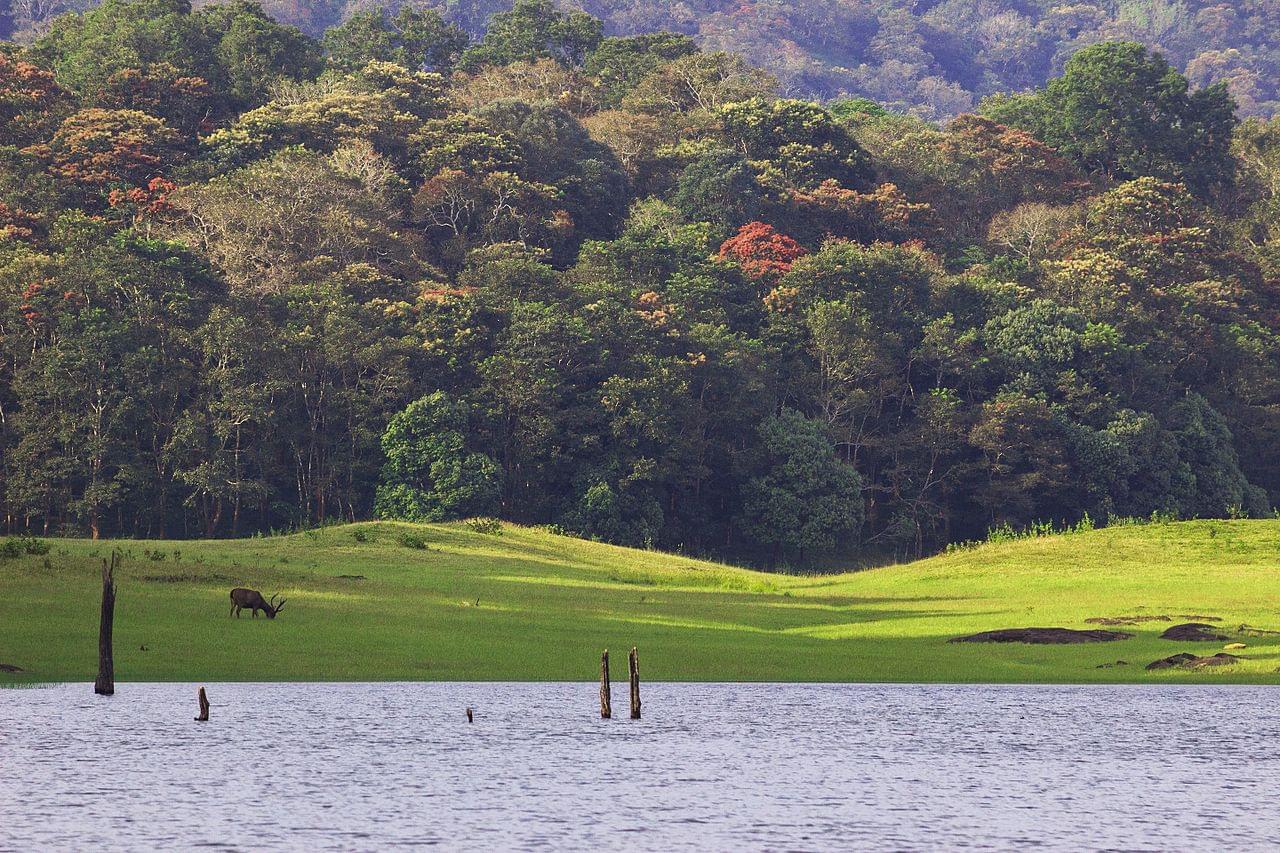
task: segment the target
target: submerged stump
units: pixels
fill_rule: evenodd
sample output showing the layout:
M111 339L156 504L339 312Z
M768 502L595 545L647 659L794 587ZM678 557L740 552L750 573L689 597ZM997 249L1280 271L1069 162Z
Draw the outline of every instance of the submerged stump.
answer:
M630 719L641 719L641 704L639 688L640 684L638 665L638 655L636 647L632 647L629 654L630 703Z
M611 719L611 687L609 667L609 651L604 650L601 660L600 691L600 713L602 719Z
M202 686L198 688L197 695L199 711L199 715L193 719L202 722L209 720L209 715L210 705L206 693L205 688Z
M113 630L114 608L116 590L114 574L119 562L119 552L113 552L109 559L104 559L102 565L102 591L99 633L99 665L94 687L95 694L109 696L114 694Z

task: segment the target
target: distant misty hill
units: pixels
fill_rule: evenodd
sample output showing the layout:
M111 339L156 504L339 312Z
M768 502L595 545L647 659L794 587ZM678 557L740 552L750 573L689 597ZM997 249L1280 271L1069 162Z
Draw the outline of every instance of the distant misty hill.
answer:
M611 35L670 30L695 36L705 49L738 52L775 74L790 93L808 97L867 96L894 110L934 120L970 110L986 94L1031 89L1060 73L1067 58L1082 47L1104 40L1138 41L1158 49L1198 87L1226 81L1243 115L1273 115L1280 99L1280 4L1274 0L1096 0L1087 3L1064 0L651 0L558 0L559 6L582 9L604 20ZM263 7L275 17L316 36L354 11L386 5L394 11L402 0L262 0ZM510 0L450 0L427 3L475 35L481 34L491 13L511 8ZM19 34L62 10L91 5L81 0L12 0L14 18L6 25Z

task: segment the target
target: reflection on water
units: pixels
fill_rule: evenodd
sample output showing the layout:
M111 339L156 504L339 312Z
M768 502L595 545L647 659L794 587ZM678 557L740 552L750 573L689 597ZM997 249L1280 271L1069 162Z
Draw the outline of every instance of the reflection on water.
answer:
M1280 771L1274 689L1238 687L1078 687L646 684L644 721L600 721L594 684L211 684L212 722L198 725L193 684L121 684L115 698L96 698L88 684L0 692L0 850L192 848L374 849L438 843L446 848L698 849L975 848L1274 849L1280 822L1273 800ZM625 685L615 686L614 711L626 709ZM476 709L475 724L466 724L465 707Z

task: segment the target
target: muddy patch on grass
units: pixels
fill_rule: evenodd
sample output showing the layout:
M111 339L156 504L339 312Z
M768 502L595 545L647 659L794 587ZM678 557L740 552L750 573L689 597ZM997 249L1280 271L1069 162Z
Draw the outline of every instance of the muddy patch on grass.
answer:
M9 673L19 673L26 671L22 668L12 664L0 663L0 672Z
M1061 628L1038 628L1032 627L994 630L952 639L951 643L1014 643L1056 645L1068 645L1089 643L1110 642L1130 639L1134 635L1124 632L1101 630L1080 630Z
M1161 634L1161 639L1172 640L1183 642L1219 642L1231 639L1229 635L1217 633L1218 629L1211 625L1203 623L1191 622L1171 627Z

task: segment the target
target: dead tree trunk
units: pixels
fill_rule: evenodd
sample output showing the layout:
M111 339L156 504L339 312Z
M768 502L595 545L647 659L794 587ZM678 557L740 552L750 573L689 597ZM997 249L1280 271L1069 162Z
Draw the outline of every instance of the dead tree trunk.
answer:
M630 713L631 719L641 719L640 683L638 665L638 654L635 646L630 650L629 659L630 697Z
M602 654L601 663L600 688L600 711L602 719L611 719L611 687L609 667L609 654L606 649Z
M200 688L199 686L197 695L199 708L199 716L195 717L195 721L205 722L209 720L209 710L210 708L205 689L202 685Z
M116 588L114 580L114 574L119 562L119 552L112 552L109 561L104 558L102 566L102 594L100 616L99 643L99 666L94 688L96 694L109 696L114 694L113 642L112 637Z

